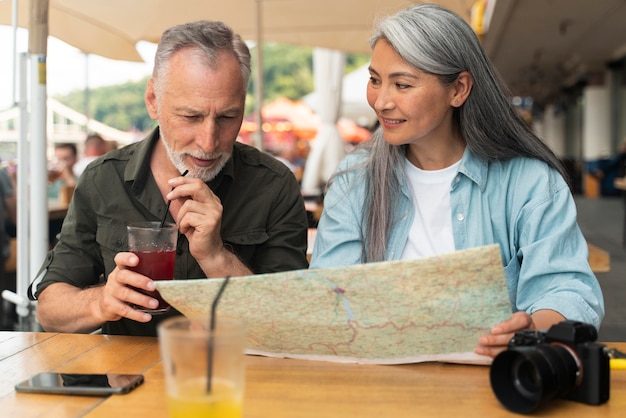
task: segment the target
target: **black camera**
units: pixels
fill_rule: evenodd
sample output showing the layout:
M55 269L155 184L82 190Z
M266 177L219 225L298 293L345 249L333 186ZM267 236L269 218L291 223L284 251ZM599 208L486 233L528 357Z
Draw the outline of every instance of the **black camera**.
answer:
M567 320L554 325L546 332L526 330L516 333L509 343L508 349L495 356L490 369L490 379L493 392L501 403L512 412L521 413L530 413L542 404L556 398L564 398L592 405L598 405L608 401L610 388L609 354L606 346L594 342L598 336L594 326L579 322Z

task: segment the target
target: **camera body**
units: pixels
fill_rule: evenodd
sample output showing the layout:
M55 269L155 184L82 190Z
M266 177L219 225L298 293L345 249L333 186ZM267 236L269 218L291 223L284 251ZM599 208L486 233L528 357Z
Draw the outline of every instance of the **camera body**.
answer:
M546 332L526 330L516 333L509 343L508 349L496 356L491 367L490 376L493 390L500 401L508 408L516 412L530 412L547 400L559 397L592 405L598 405L608 401L610 389L610 372L608 351L604 345L595 343L597 332L594 326L580 322L567 320L554 325Z

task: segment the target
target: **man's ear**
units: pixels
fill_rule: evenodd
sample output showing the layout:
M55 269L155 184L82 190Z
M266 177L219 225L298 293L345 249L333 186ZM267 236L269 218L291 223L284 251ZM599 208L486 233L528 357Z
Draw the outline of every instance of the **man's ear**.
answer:
M156 120L158 119L158 110L157 101L154 88L154 82L152 78L150 78L147 83L146 89L144 97L145 102L148 113L151 119Z
M467 99L471 91L473 84L473 79L469 71L464 71L459 74L457 78L453 84L453 93L450 105L456 107L460 107Z

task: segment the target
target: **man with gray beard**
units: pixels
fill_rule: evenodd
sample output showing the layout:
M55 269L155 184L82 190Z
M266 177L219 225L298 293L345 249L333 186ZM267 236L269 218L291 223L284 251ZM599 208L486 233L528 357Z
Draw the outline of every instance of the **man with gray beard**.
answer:
M155 308L157 300L136 290L152 291L156 288L150 278L132 271L139 261L136 255L128 251L126 226L131 222L168 220L177 224L179 229L174 276L178 279L241 276L306 268L307 218L298 184L289 170L274 158L236 141L243 118L246 90L250 74L250 53L242 39L221 22L198 21L170 28L163 35L156 53L153 74L147 85L145 99L149 115L158 122L158 127L144 140L109 153L95 162L81 175L57 244L50 253L30 288L30 297L38 300L37 319L46 331L91 332L101 327L106 334L156 335L156 324L165 318L179 313L174 308L166 315L154 315L136 310L134 306Z

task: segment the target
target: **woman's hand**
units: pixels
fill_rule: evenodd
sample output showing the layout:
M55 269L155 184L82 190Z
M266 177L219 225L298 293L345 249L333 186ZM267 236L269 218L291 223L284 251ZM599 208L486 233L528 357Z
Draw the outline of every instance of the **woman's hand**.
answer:
M534 312L532 315L522 311L514 313L509 319L498 324L493 327L490 334L484 335L479 338L479 344L474 350L475 353L494 357L502 351L507 350L509 342L516 332L528 329L536 331L542 330L546 330L553 325L566 319L566 318L556 311L545 309Z
M511 340L516 332L526 329L530 329L535 330L535 326L532 317L528 313L520 311L513 314L509 319L498 324L493 327L490 334L483 335L479 339L479 344L474 350L475 353L494 357L499 353L507 349L509 341Z

